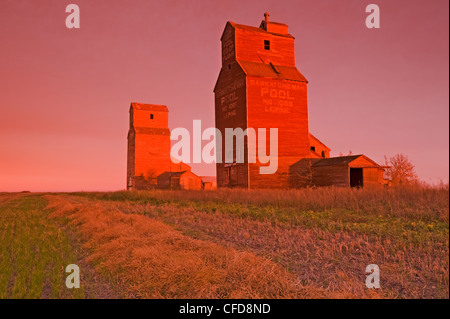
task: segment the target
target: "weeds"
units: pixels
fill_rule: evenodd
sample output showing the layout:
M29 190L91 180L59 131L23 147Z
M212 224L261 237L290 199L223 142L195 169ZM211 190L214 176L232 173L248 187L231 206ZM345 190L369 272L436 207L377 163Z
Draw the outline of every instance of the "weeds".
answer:
M227 189L215 191L159 191L53 194L0 194L0 298L80 298L84 297L165 298L449 298L449 209L448 186L438 188L414 186L405 188L371 189L326 188L291 190L251 190ZM64 284L65 275L63 267L70 263L81 263L84 290L68 291ZM372 290L365 288L365 266L373 263L380 265L382 289ZM106 293L96 293L95 282L104 280Z
M73 253L73 248L67 236L56 224L49 221L44 210L46 203L42 197L34 196L19 197L15 196L11 201L4 201L0 206L0 222L2 226L0 230L0 298L81 298L85 295L83 289L69 290L65 287L65 267L69 264L74 263L76 259Z

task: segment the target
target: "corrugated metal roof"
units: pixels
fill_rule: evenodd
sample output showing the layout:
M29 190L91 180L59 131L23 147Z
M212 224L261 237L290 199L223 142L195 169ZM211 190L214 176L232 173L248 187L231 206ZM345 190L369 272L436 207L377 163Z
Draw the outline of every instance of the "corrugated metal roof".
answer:
M238 62L241 67L246 74L250 76L261 77L276 78L295 81L308 83L307 79L298 71L296 67L292 67L277 65L273 65L273 68L270 64L254 62L246 61L239 61ZM274 71L277 70L278 72Z
M138 110L142 110L157 111L168 112L168 110L167 106L163 105L147 104L132 102L131 105L131 107Z
M341 165L345 165L350 163L360 157L364 155L361 154L359 155L345 156L322 159L313 165L314 166L322 166Z

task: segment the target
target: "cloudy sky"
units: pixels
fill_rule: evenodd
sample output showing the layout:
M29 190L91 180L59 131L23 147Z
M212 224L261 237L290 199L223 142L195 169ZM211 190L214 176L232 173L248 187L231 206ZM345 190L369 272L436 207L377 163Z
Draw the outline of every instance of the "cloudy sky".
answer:
M200 119L204 128L214 126L214 109L213 88L220 69L220 38L227 20L258 27L265 11L271 12L271 20L288 24L290 33L296 38L296 65L309 81L309 108L310 130L332 149L331 155L363 153L380 163L385 155L406 154L415 165L419 178L429 182L449 181L449 99L448 0L423 1L299 0L178 1L122 0L0 0L0 191L45 191L116 190L126 188L126 142L129 106L131 101L168 105L170 112L169 126L191 128L193 119ZM381 12L381 29L369 29L365 27L366 4L377 3ZM81 9L81 29L67 29L65 7L75 2ZM215 165L195 164L192 169L199 175L215 175Z

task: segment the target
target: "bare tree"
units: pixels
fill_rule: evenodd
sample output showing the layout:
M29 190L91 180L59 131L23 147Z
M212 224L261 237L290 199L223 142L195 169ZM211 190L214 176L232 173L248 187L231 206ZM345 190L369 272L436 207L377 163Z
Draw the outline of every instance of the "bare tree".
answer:
M415 166L409 161L408 157L404 154L396 154L396 155L388 159L387 156L384 156L385 160L385 165L389 167L385 171L385 178L391 181L393 185L402 185L413 184L418 182L418 178L415 170Z
M156 173L154 169L149 169L145 175L144 177L147 182L151 184L156 184L157 182L157 177Z

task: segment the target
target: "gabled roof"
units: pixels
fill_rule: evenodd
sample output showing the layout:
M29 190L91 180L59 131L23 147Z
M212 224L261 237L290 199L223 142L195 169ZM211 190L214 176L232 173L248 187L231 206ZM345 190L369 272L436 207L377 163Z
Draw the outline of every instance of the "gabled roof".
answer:
M168 112L168 110L167 106L163 105L149 104L147 104L132 102L130 108L136 109L139 110L159 111L164 112Z
M298 71L296 67L291 67L271 64L237 60L237 61L245 73L249 76L259 77L276 78L294 81L308 83L307 79Z
M188 171L181 171L179 172L169 172L170 177L179 177Z
M294 38L292 35L288 34L283 34L271 32L269 32L259 27L256 27L239 24L229 21L227 22L227 26L228 24L237 29L239 29L256 32L274 35L284 37L290 38ZM286 24L279 23L275 23L280 25L284 25ZM276 22L272 22L270 23L274 23Z
M341 165L345 165L350 163L358 158L363 155L354 155L350 156L346 156L334 157L323 159L314 164L313 166L322 166Z
M375 167L384 168L366 156L362 154L359 155L343 156L322 159L314 164L312 165L315 167L322 166L343 165L347 165L359 158L362 157L374 165L371 167Z
M169 173L169 176L172 177L180 177L185 174L190 174L195 176L196 177L200 177L191 171L187 170L184 171L172 172L166 172L164 173Z
M316 141L329 151L332 150L326 146L326 145L313 135L310 133L309 134L310 138L314 139Z

